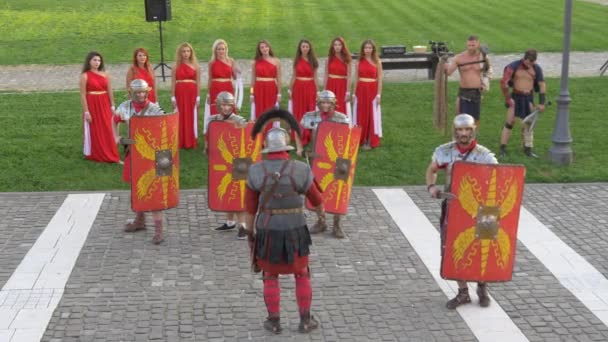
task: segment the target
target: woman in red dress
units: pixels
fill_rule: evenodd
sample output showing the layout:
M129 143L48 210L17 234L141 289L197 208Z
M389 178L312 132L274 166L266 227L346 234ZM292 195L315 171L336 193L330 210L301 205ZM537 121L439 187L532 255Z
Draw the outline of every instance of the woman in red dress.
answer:
M267 110L273 108L281 102L281 67L280 60L276 58L268 41L262 40L257 45L255 59L252 65L252 82L253 86L251 90L251 95L250 99L252 104L251 116L251 120L254 120Z
M129 89L131 82L135 79L141 79L145 80L151 89L148 94L148 100L151 102L157 103L157 93L155 85L155 78L154 71L149 61L149 54L145 48L138 48L134 50L133 57L133 64L129 68L126 78L126 89ZM131 95L128 93L129 99Z
M325 90L330 90L336 95L336 105L335 110L344 114L350 115L347 105L351 106L346 102L350 103L351 73L351 54L346 45L344 38L340 37L337 37L333 39L329 50L325 73Z
M382 65L378 55L375 43L371 40L365 40L362 44L357 65L355 77L357 81L355 85L355 109L353 110L356 120L356 124L362 128L360 144L365 151L379 146L382 133L380 106L382 87Z
M115 108L113 94L110 79L108 75L104 70L103 57L97 52L92 51L86 56L79 83L80 87L80 94L83 111L84 139L84 154L86 159L94 161L103 162L116 163L120 161L112 126L113 112Z
M210 114L213 115L219 113L219 112L215 104L217 95L222 91L226 91L234 95L235 93L232 81L237 79L240 74L240 70L235 60L228 56L228 44L222 39L218 39L213 43L212 50L212 54L211 59L208 64L209 75L208 82L208 91L209 93L206 100L210 107Z
M172 101L174 109L179 112L179 148L195 148L197 145L198 131L198 107L200 103L200 98L199 94L200 88L200 68L194 51L192 47L189 43L184 43L179 45L176 51L175 64L172 69Z
M298 44L296 55L293 64L293 71L289 88L289 98L291 106L289 110L294 116L299 123L306 112L315 111L316 105L316 99L318 86L317 79L318 60L311 44L308 40L302 39ZM302 144L306 145L310 139L310 130L303 130L302 138Z

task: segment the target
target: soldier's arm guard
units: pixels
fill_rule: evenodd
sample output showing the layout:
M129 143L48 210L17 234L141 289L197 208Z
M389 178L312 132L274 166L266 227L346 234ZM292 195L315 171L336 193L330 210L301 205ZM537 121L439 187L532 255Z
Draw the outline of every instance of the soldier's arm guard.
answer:
M504 71L503 76L501 80L501 90L506 102L509 102L510 97L509 90L509 83L512 77L513 71L511 68L507 67Z
M546 101L546 94L544 93L539 93L539 104L544 105Z

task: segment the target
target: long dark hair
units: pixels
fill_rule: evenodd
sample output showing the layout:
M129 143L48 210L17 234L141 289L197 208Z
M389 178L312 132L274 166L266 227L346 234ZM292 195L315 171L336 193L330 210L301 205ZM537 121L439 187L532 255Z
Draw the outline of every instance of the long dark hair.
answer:
M312 45L309 41L305 39L301 39L299 42L293 64L294 71L300 58L302 58L301 46L305 43L309 45L308 62L314 71L315 70L317 69L319 64Z
M365 45L370 44L373 48L372 52L371 57L375 64L378 64L380 61L377 50L376 45L373 40L369 39L366 40L362 42L360 50L359 59L360 61L364 59L365 57L364 51Z
M332 58L335 55L334 44L337 40L338 41L342 44L342 49L340 53L340 56L342 59L346 64L350 64L352 60L351 54L347 47L346 43L344 39L344 38L339 36L339 37L334 38L331 42L329 49L328 56L328 58Z
M86 56L84 64L83 63L82 73L84 73L90 70L91 70L90 62L93 58L97 56L99 57L101 62L99 67L98 70L100 71L104 71L105 67L104 66L103 56L99 53L95 51L91 51Z
M260 45L262 44L266 44L269 48L269 56L274 57L274 54L272 48L270 44L267 40L260 40L257 45L256 49L255 60L259 60L262 59L262 55L260 51Z

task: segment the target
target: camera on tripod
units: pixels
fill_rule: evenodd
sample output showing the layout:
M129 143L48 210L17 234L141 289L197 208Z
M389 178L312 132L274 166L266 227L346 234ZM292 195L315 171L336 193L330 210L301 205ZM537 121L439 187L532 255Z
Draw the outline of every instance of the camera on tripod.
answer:
M445 54L449 51L446 43L444 42L429 41L429 43L432 52L438 55Z

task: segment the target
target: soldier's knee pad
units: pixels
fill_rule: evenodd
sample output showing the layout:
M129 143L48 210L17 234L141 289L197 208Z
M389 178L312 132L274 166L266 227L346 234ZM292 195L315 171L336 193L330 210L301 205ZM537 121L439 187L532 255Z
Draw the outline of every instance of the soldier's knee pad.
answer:
M295 278L310 278L310 269L311 268L307 267L298 272L295 272L294 275Z
M513 124L508 123L510 122L505 122L504 127L505 128L511 130L513 129Z

